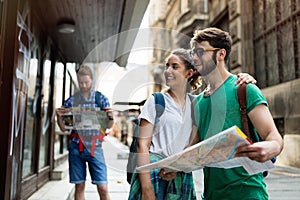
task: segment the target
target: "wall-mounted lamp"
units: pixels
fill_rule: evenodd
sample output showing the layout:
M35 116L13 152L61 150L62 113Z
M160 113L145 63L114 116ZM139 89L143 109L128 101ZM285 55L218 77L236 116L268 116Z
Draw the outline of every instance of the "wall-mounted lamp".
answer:
M58 31L59 33L68 34L75 32L75 22L71 21L69 22L62 22L57 25Z

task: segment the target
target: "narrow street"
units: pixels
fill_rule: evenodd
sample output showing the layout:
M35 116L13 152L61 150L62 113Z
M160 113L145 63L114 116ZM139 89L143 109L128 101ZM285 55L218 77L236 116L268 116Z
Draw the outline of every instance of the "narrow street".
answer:
M106 142L103 146L108 166L108 170L109 188L112 200L127 199L130 185L126 181L126 172L125 172L127 160L121 156L128 152L128 148L122 144L116 139L113 137L109 137ZM270 200L300 200L300 169L294 168L288 168L276 166L274 169L270 170L268 176L265 178L269 194ZM200 195L202 191L203 186L202 179L202 171L198 169L194 174L197 193L197 198L200 199ZM88 182L87 194L86 195L87 199L97 199L96 187L92 185Z
M127 200L130 187L126 180L126 171L125 171L127 162L126 155L128 152L128 147L119 142L117 138L110 136L108 136L103 144L107 166L108 166L108 184L111 200ZM269 171L269 175L265 178L269 194L270 200L300 200L300 169L294 168L289 168L276 166L275 168ZM44 186L28 200L73 200L74 192L74 185L67 182L69 178L67 175L62 181L52 181ZM95 185L92 185L89 176L87 176L85 196L87 200L97 200L98 196ZM194 178L197 195L197 199L200 199L201 193L203 188L202 175L202 169L197 171L193 172L195 178Z

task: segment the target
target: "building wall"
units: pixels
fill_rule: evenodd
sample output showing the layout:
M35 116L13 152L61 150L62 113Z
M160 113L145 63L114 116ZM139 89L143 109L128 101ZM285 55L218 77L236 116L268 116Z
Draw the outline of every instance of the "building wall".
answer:
M281 165L285 165L295 167L300 167L300 132L299 128L300 116L300 103L299 105L300 97L300 79L297 79L265 88L263 91L268 100L270 107L271 112L279 130L283 136L284 140L284 148L282 152L278 158L277 164Z
M300 28L299 24L299 20L295 13L299 13L299 6L297 6L297 1L287 1L286 5L279 1L244 1L232 0L228 2L230 24L229 22L230 34L237 35L235 46L238 50L235 57L236 62L234 64L231 59L231 67L240 66L236 69L248 72L254 75L258 81L258 85L262 90L268 100L270 109L277 127L284 139L285 145L283 151L278 158L277 164L295 167L300 167L300 155L299 151L300 143L300 129L298 125L300 120L300 111L298 103L300 96L300 84L298 63L299 41L298 42Z

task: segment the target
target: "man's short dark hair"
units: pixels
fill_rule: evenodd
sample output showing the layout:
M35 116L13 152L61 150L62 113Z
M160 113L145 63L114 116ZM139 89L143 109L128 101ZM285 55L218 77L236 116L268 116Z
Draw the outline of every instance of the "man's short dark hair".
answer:
M227 32L220 29L213 27L209 27L211 28L208 28L200 30L196 30L192 39L191 40L190 44L192 48L196 46L197 43L200 43L204 41L207 41L212 47L217 48L225 49L226 51L225 61L226 63L228 59L231 51L232 40L230 34Z

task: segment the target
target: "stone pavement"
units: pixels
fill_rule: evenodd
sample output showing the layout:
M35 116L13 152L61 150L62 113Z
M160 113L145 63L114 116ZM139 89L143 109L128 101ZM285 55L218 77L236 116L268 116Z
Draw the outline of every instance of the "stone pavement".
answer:
M126 155L128 152L128 147L119 142L116 138L110 136L106 138L106 142L103 145L106 160L108 168L108 178L109 184L108 184L111 200L124 200L128 198L128 194L130 185L126 182L126 167L127 161L126 159L122 159L122 155ZM269 175L265 179L269 196L269 200L300 200L300 169L296 168L284 167L280 166L276 166L275 168L269 171ZM203 187L203 178L202 169L197 171L193 172L197 196L197 199L200 200ZM86 191L86 200L93 200L98 198L95 185L94 187L88 180Z
M108 186L111 200L127 200L130 188L130 186L126 180L126 173L127 157L129 152L129 148L121 143L116 138L108 135L105 139L107 141L103 143L103 146L106 162L108 169ZM86 187L86 200L94 200L98 199L98 195L95 186L91 184L90 178L87 178ZM196 187L200 189L197 191L197 196L201 194L202 184L202 178L200 178L201 180L196 181ZM196 177L203 177L200 169L199 171L195 172Z
M108 186L111 200L127 200L130 186L126 180L126 168L128 151L128 147L119 142L118 139L112 136L107 136L103 145L106 161L108 168ZM265 179L267 185L267 189L271 200L300 200L300 168L295 168L276 166L275 168L269 171L269 175ZM74 193L74 185L69 183L68 182L68 175L62 181L50 181L31 197L29 200L72 200ZM96 190L96 186L91 184L90 178L88 174L86 185L86 192L85 194L86 200L98 200L99 198ZM202 170L193 172L197 195L197 199L200 200L200 196L203 186L203 179Z
M280 166L276 166L275 168L269 171L269 175L265 178L265 182L266 182L270 200L300 200L300 169L298 168L284 167Z

